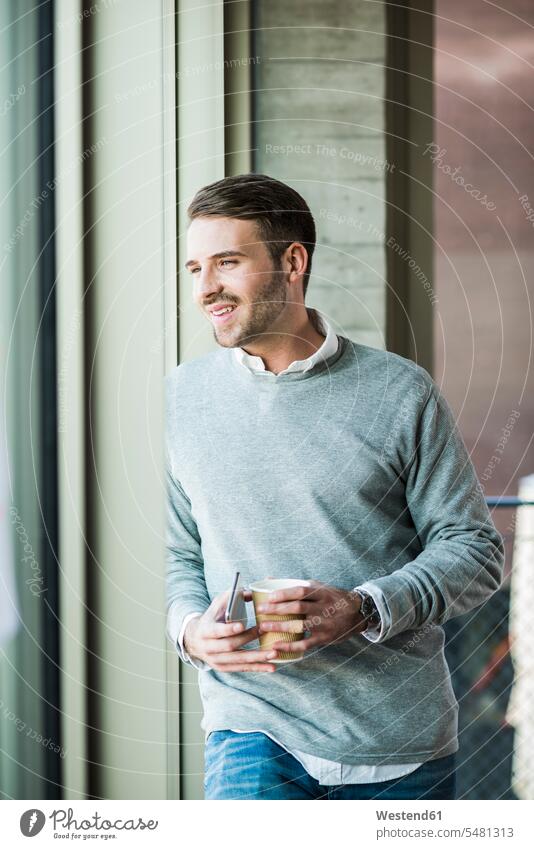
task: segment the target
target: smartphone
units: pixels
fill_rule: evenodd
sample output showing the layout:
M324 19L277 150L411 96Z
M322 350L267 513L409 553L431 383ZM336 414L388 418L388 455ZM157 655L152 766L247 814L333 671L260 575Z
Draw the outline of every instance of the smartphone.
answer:
M240 577L240 573L238 570L234 576L231 590L225 612L225 623L236 622L242 622L246 627L247 621L247 614L246 607L243 595L243 589Z

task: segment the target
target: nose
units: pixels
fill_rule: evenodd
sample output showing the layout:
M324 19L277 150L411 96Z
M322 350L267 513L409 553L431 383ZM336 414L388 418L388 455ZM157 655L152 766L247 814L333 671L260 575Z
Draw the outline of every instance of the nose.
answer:
M199 272L195 282L195 295L197 300L202 303L212 295L220 293L222 289L222 284L217 278L217 273L216 269L204 268Z

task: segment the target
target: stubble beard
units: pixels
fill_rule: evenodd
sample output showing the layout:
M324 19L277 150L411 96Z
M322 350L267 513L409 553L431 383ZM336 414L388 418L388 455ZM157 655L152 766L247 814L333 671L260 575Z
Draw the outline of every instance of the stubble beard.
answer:
M247 318L237 317L236 325L226 329L224 325L219 328L212 326L215 342L221 346L231 348L242 346L256 340L266 333L283 310L287 301L286 274L280 270L275 269L268 280L258 292L254 301L246 304ZM243 303L238 305L243 307Z

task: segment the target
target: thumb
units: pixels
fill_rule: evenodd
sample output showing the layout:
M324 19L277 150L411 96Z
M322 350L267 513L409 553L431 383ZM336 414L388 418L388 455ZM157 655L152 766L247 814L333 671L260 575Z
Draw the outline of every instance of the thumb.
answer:
M206 612L208 613L211 618L217 618L218 614L219 616L225 608L228 601L231 590L232 589L228 589L223 592L215 596L212 600Z

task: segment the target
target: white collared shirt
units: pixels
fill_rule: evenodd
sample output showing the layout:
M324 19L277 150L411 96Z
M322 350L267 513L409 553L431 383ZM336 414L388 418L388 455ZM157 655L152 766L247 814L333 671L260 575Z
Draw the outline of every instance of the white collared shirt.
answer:
M304 372L309 370L320 360L326 359L334 354L337 350L339 342L336 333L323 316L315 310L321 330L326 337L323 343L316 352L306 359L293 361L290 365L278 374L283 374L300 371ZM268 372L261 357L257 356L251 355L242 348L238 347L234 349L237 360L250 371L257 373L260 372Z

